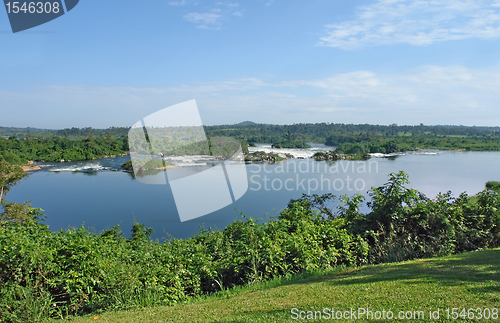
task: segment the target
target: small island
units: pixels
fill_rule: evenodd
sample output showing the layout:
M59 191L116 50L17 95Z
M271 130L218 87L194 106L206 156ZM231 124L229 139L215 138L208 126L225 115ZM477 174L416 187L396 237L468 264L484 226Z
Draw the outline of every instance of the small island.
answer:
M152 171L159 171L169 169L177 167L172 164L168 162L165 162L159 159L149 159L134 159L135 164L139 170L139 172ZM134 170L132 160L125 162L122 166L123 171L128 172L133 172Z
M346 154L340 153L337 151L335 151L331 150L333 151L323 152L317 152L312 156L316 161L325 160L335 161L340 160L367 160L371 157L370 154L366 153Z
M267 153L263 151L256 151L258 152L254 152L246 154L245 155L245 161L254 162L259 161L278 162L285 160L289 158L295 158L294 156L290 154L275 153L269 152L271 153Z

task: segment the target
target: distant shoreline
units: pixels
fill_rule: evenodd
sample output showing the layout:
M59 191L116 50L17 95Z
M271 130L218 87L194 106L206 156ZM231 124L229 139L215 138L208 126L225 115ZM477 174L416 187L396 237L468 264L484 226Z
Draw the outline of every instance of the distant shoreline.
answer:
M19 166L24 170L22 171L29 172L35 171L42 170L43 168L52 167L56 165L38 165L32 164L34 165L27 165Z

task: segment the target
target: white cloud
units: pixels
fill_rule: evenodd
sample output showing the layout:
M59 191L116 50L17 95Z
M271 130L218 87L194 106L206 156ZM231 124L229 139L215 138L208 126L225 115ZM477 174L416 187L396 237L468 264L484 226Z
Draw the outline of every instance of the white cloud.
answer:
M274 2L274 0L264 0L264 4L266 7L270 7Z
M354 89L357 91L361 90L365 90L376 87L380 85L380 80L376 77L374 73L367 71L356 71L354 72L338 74L332 77L325 79L321 80L303 81L299 81L299 84L308 85L314 86L329 90L349 92Z
M222 15L216 12L219 12L217 11L213 12L203 13L190 13L186 14L183 18L187 21L197 24L197 28L208 29L220 29L220 20L222 17Z
M461 93L464 90L475 90L485 92L496 92L500 87L500 71L499 66L493 67L490 69L480 69L476 70L470 69L460 66L451 66L447 67L433 66L426 66L419 69L418 73L401 75L401 81L407 80L416 85L425 86L436 87L440 89L454 89L457 93Z
M223 2L217 2L216 5L219 6L226 6L230 8L234 8L239 7L239 3Z
M169 91L176 92L189 92L194 93L211 92L234 91L244 91L257 89L273 85L268 84L261 80L256 78L248 78L244 79L240 79L229 81L220 82L200 83L193 85L185 85L177 87L173 87L169 88Z
M169 4L173 6L183 6L193 3L193 1L191 0L183 0L179 1L170 1Z
M426 66L401 74L377 74L370 71L356 71L338 74L322 79L296 80L272 82L256 78L250 78L157 88L115 87L92 87L80 85L57 85L28 88L18 92L0 90L0 106L6 107L1 119L4 124L14 125L21 120L26 123L18 126L38 126L54 122L52 127L81 126L107 127L114 125L130 125L142 117L170 105L196 98L204 123L209 124L235 123L245 120L269 123L325 122L397 124L440 124L499 125L500 113L498 106L500 99L500 65L484 69L472 69L461 66ZM60 111L56 117L47 111Z
M221 28L223 21L227 21L229 16L238 17L243 16L243 10L235 10L239 7L239 3L233 2L229 2L225 1L223 2L219 1L214 3L207 8L213 7L206 12L192 12L184 15L183 18L187 21L195 24L197 28L204 29L208 29L217 30ZM175 6L198 5L199 3L192 0L183 0L179 1L168 2L169 4Z
M500 37L500 1L482 0L378 0L375 4L359 7L356 19L328 25L326 27L326 35L320 38L318 45L346 49L354 49L362 47L403 43L419 46L423 46L445 41L473 38L490 39Z

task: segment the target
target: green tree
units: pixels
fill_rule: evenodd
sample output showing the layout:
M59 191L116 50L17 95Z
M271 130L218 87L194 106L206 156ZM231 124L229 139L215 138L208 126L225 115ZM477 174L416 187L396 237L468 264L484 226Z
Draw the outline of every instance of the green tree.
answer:
M29 176L23 169L18 166L15 166L10 164L4 160L0 160L0 203L2 203L3 195L7 195L11 188L18 183L25 177Z

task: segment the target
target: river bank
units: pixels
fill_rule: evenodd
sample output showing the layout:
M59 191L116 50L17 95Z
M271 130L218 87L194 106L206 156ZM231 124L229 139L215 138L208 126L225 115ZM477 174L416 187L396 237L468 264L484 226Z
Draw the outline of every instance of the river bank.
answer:
M41 170L44 168L51 167L55 166L53 165L23 165L25 166L20 166L23 170L23 171L27 172L31 172Z
M29 172L38 171L48 167L52 167L55 165L39 165L37 164L33 161L27 161L29 162L25 165L20 165L24 172Z

